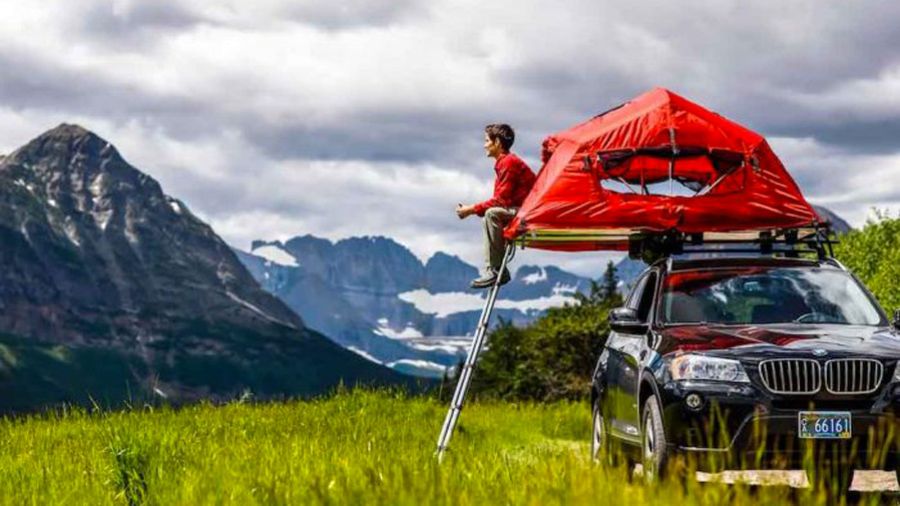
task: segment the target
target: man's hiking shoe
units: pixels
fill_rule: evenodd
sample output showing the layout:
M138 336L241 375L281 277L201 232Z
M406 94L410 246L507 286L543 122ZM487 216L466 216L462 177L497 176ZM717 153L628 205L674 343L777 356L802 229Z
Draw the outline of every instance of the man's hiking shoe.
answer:
M477 289L486 288L493 286L496 280L496 273L492 270L471 282L470 286ZM500 285L502 286L510 281L511 277L508 269L505 268L500 278Z
M470 283L470 287L477 289L487 288L491 286L495 283L496 279L496 274L492 271L488 271L481 276L477 278Z
M509 269L504 269L502 274L500 278L500 282L499 283L501 286L506 284L511 280L511 276L509 271L507 270Z

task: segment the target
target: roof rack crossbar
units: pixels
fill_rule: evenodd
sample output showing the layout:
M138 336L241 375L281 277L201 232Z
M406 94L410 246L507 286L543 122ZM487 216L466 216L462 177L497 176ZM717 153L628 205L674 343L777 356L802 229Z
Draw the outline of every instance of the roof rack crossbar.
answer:
M783 255L791 257L814 254L821 260L833 256L833 245L836 241L831 235L830 228L826 225L816 223L813 227L771 230L740 234L709 234L687 234L676 232L657 234L634 234L629 237L629 257L643 259L649 263L655 259L684 254L695 254L726 255L738 253L754 253L762 255Z

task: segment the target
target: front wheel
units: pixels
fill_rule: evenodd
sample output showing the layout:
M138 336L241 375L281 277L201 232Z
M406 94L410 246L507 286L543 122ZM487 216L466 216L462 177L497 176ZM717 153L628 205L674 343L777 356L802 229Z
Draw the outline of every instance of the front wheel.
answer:
M595 402L592 407L592 427L591 450L591 457L594 462L609 464L614 464L610 450L609 443L609 437L606 426L606 423L601 411L599 404Z
M623 463L626 467L626 474L629 482L631 479L631 473L633 465L633 461L615 441L610 436L608 430L607 423L598 403L594 403L592 407L592 427L591 450L591 457L594 462L599 464L603 464L610 467L615 467Z
M644 479L650 483L654 483L672 474L678 474L665 432L660 405L656 397L652 395L645 401L642 417L642 463Z

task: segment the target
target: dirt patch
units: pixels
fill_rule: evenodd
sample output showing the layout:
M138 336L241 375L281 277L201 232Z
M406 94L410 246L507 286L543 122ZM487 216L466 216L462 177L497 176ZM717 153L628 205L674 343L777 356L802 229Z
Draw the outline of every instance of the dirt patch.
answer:
M805 488L810 486L807 474L803 471L797 470L793 471L760 470L756 471L728 471L720 473L707 473L697 472L697 478L699 482L745 483L752 485L785 485L797 488ZM851 490L861 492L874 492L879 491L900 492L900 488L894 472L886 471L856 471L854 475Z

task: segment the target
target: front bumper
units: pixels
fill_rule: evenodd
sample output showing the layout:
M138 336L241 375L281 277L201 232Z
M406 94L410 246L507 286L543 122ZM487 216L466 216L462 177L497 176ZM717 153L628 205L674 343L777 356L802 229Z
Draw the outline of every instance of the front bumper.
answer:
M900 463L900 384L886 384L880 392L867 396L777 396L751 384L728 384L696 381L686 382L671 381L662 386L660 394L667 437L673 451L696 457L694 461L701 469L742 468L794 468L824 460L839 460L861 468L895 470ZM800 410L850 411L852 419L852 438L845 440L813 440L798 438L798 414ZM689 394L698 394L703 401L697 409L690 409L685 401Z

